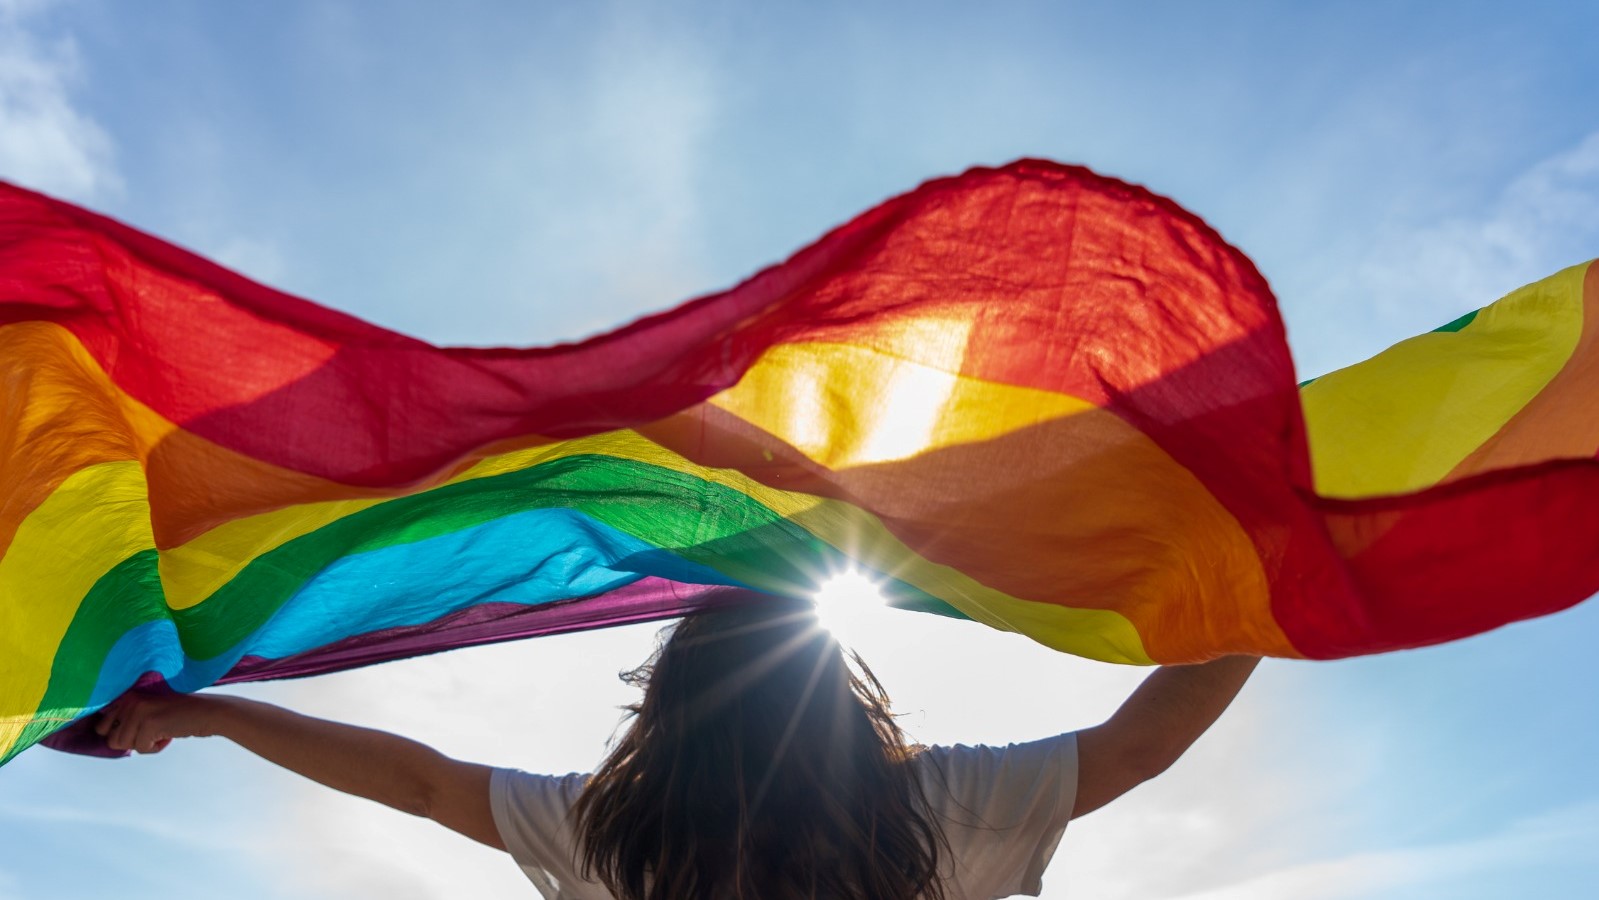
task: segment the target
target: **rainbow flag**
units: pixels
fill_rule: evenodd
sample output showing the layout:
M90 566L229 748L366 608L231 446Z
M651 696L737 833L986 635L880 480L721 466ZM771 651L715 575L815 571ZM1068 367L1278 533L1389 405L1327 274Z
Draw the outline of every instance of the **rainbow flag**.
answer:
M109 219L14 187L0 189L0 761L38 742L93 752L82 718L137 683L191 691L214 683L312 674L458 646L650 619L767 594L807 597L829 574L853 567L878 580L892 605L973 619L1082 656L1125 663L1179 663L1235 653L1326 659L1444 641L1570 606L1599 588L1599 421L1584 404L1594 393L1599 268L1573 268L1427 336L1299 389L1272 293L1248 259L1171 201L1080 168L1027 160L932 182L878 206L738 286L578 344L538 349L437 348L268 288Z

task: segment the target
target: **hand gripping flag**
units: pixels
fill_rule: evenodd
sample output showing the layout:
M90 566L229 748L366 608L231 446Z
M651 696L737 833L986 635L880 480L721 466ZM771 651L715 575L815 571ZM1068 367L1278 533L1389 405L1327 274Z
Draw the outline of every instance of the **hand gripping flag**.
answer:
M0 761L53 734L56 747L94 749L81 719L138 682L190 692L212 683L312 674L458 646L677 615L712 605L809 594L830 574L853 567L878 581L892 605L973 619L1082 656L1128 663L1180 663L1236 653L1328 659L1445 641L1571 606L1599 588L1599 421L1590 405L1599 387L1599 268L1576 267L1340 373L1298 387L1272 293L1249 260L1172 201L1076 167L1024 161L932 182L878 206L740 285L578 344L535 349L438 348L273 290L119 223L14 187L0 189Z

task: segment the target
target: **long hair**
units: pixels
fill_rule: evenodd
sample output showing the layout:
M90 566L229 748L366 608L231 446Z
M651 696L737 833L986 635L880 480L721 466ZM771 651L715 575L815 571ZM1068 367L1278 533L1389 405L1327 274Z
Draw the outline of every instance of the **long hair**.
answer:
M857 656L853 672L840 648L807 607L773 601L689 616L678 624L647 663L622 677L645 690L624 733L581 794L574 809L581 869L622 900L832 898L868 900L943 900L937 869L947 846L909 761L913 752L891 715L885 691Z

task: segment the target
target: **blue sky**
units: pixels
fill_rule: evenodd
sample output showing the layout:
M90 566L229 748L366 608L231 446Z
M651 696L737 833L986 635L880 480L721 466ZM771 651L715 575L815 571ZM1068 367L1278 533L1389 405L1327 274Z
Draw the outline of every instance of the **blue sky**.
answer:
M436 342L539 344L582 336L724 285L784 256L851 215L926 178L1029 154L1082 163L1166 193L1200 214L1254 258L1280 296L1305 376L1354 361L1599 251L1599 55L1592 46L1599 10L1592 3L1086 4L793 4L211 3L0 0L0 176L84 202L303 295ZM1599 717L1594 716L1599 608L1592 605L1445 647L1331 664L1267 663L1228 717L1170 774L1072 827L1046 880L1045 897L1194 899L1583 897L1599 893ZM510 861L404 817L303 786L223 743L196 740L149 759L110 763L30 750L0 773L0 898L76 897L405 898L529 895ZM590 767L629 695L613 676L646 654L655 630L644 626L471 651L248 691L301 709L409 733L461 756L551 772ZM1095 723L1135 684L1140 672L1080 662L974 626L879 611L857 638L922 741L1005 742Z

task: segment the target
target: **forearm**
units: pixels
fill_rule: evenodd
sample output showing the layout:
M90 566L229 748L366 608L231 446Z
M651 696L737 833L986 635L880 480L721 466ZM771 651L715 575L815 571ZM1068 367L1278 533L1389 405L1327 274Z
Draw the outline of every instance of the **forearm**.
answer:
M386 732L318 719L267 704L236 697L208 697L211 708L208 720L210 733L228 739L268 761L336 790L364 797L413 815L428 815L432 800L430 775L449 761L442 754L422 744Z
M1167 769L1212 725L1232 702L1259 662L1256 657L1227 657L1204 664L1165 667L1151 674L1129 698L1116 716L1128 718L1132 735L1129 744L1151 776Z

